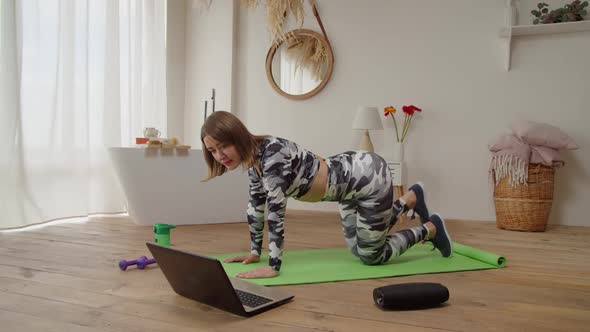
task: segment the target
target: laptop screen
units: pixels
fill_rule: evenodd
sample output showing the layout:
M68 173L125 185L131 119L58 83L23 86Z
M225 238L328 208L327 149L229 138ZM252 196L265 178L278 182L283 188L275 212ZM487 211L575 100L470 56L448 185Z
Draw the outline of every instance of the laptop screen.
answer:
M146 244L153 255L168 281L176 293L199 302L200 302L235 313L243 313L244 309L235 292L233 287L220 262L215 259L161 246L148 242Z

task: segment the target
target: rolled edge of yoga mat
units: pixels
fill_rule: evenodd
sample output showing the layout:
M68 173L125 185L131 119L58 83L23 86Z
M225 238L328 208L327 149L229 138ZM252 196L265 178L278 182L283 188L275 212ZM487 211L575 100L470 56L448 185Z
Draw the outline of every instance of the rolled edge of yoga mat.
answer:
M422 309L435 307L445 302L449 299L449 291L444 285L437 283L429 283L419 282L417 283L406 283L390 285L377 288L373 290L373 298L376 305L383 309L401 310Z
M478 260L496 267L506 267L507 261L505 257L483 250L455 242L453 242L454 252L458 254Z

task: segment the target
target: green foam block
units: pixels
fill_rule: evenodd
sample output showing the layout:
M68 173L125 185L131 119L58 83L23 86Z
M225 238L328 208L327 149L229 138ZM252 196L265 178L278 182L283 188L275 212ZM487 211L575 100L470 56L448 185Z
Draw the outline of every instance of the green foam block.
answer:
M500 268L506 266L506 259L496 254L454 242L454 254L449 258L443 258L437 250L433 251L430 243L415 245L400 256L393 258L386 264L374 266L365 265L345 248L319 249L292 251L285 251L280 275L273 278L247 279L257 284L269 286L302 284L389 277L410 275ZM234 276L238 273L248 271L260 266L268 266L268 254L263 254L259 263L250 264L234 263L222 263L227 275ZM244 254L221 254L212 256L221 260L225 258Z

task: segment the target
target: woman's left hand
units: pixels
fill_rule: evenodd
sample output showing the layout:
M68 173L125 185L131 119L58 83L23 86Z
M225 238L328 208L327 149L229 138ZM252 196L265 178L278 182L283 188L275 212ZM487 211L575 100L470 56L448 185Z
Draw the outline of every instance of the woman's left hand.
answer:
M279 272L274 270L269 266L262 266L264 267L259 267L253 270L236 274L236 277L241 278L251 279L256 278L267 278L274 277L280 274L279 273Z

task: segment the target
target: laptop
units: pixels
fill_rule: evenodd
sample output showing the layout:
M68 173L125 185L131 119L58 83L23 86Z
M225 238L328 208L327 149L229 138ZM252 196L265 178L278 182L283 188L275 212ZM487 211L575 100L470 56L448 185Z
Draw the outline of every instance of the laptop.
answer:
M224 310L234 314L247 317L255 315L288 302L295 296L279 289L259 285L236 278L228 277L222 266L221 262L217 259L166 247L148 241L146 244L174 291L181 296Z

